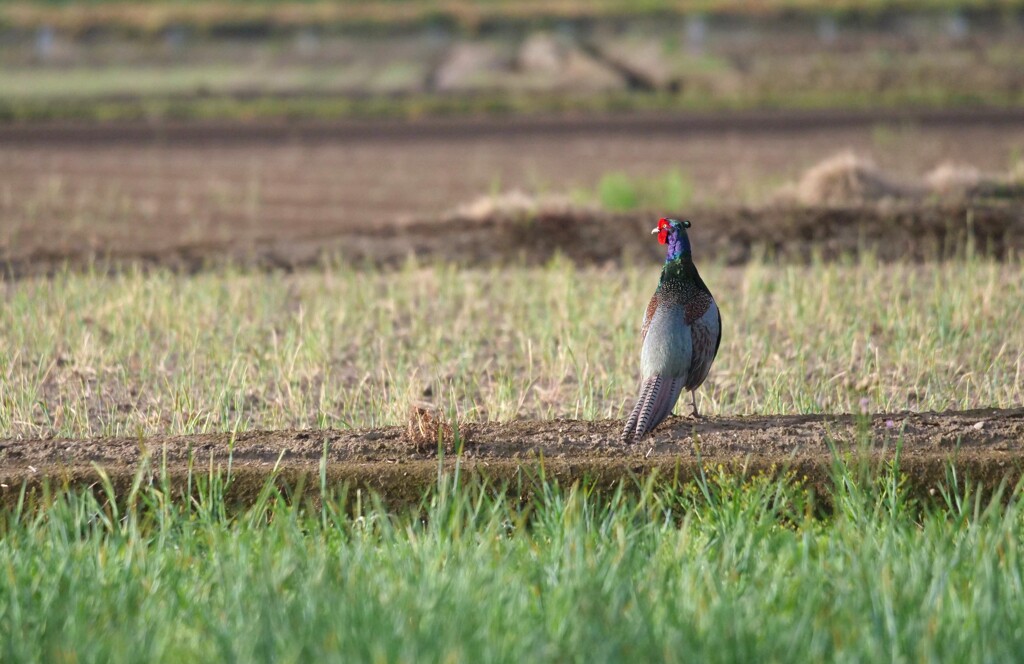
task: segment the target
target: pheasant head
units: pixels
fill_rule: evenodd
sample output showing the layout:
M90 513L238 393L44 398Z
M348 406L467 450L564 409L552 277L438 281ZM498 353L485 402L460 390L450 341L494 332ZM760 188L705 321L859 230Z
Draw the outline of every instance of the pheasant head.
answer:
M674 261L691 255L691 249L689 240L686 230L692 224L687 220L680 221L675 219L660 218L656 228L652 230L652 234L657 232L659 242L667 247L666 263Z

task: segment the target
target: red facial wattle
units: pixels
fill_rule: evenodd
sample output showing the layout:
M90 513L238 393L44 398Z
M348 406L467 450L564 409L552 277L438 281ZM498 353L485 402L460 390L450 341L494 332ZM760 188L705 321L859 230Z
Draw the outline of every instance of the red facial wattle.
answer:
M667 219L663 218L659 219L658 226L659 231L658 234L658 240L660 244L667 244L668 240L668 234L670 225Z

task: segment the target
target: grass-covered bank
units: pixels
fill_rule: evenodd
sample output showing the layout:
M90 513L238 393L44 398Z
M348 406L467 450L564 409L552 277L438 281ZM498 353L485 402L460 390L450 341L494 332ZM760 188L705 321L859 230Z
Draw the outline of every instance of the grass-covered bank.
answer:
M198 476L195 501L176 501L162 484L140 486L118 501L106 494L58 494L44 505L7 511L0 518L0 638L4 661L134 661L229 660L260 661L592 661L653 660L748 661L1011 660L1024 644L1022 592L1024 517L1015 488L987 504L952 473L934 503L921 505L908 498L897 463L872 481L842 463L835 465L831 513L818 511L815 498L794 481L756 479L744 481L714 471L682 490L646 487L611 494L545 484L537 501L527 504L497 498L485 487L458 488L452 477L442 477L418 508L389 514L369 496L339 493L321 506L286 502L271 488L248 510L235 513L223 502L224 485Z

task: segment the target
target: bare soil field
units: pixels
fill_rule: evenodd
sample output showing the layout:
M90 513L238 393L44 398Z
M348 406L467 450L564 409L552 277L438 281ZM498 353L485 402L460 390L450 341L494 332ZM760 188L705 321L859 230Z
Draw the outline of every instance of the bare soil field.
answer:
M252 500L274 471L292 488L301 485L318 491L321 468L330 485L371 490L390 502L416 502L437 479L441 468L454 471L457 462L463 477L480 477L529 498L531 481L543 474L567 484L582 479L606 486L655 473L663 479L685 482L696 477L702 467L724 466L734 472L777 475L792 472L795 478L824 490L836 457L867 461L866 468L897 455L914 492L927 497L946 481L949 468L955 466L959 479L991 492L1003 482L1018 482L1024 467L1024 408L864 415L798 415L695 419L675 416L643 442L624 446L618 439L621 421L528 421L466 425L458 455L449 436L446 454L439 458L437 445L425 444L412 426L366 430L311 430L207 434L190 436L78 440L0 440L0 503L16 502L24 484L31 492L49 486L98 486L101 469L123 496L136 478L149 482L164 469L173 484L182 487L188 476L231 473L234 483L230 490L238 501Z
M1021 249L1023 215L1019 201L889 203L869 206L781 206L771 203L772 194L815 164L842 149L852 149L899 176L916 177L949 160L987 171L1005 171L1024 153L1024 114L1012 110L964 113L753 113L718 116L624 116L603 118L436 120L408 123L117 125L30 125L0 127L0 262L9 276L39 274L100 261L162 265L191 272L224 260L270 267L298 268L335 256L358 263L390 264L409 257L474 263L547 260L556 250L578 261L607 261L655 251L643 234L652 217L672 212L695 219L695 242L729 262L743 262L762 248L779 256L805 259L815 250L827 257L875 246L886 259L930 257L960 247L967 231L973 232L978 248L1000 256ZM686 210L637 211L619 215L596 213L465 220L451 211L485 194L515 190L536 194L593 191L605 174L618 171L634 178L657 177L678 168L694 190Z

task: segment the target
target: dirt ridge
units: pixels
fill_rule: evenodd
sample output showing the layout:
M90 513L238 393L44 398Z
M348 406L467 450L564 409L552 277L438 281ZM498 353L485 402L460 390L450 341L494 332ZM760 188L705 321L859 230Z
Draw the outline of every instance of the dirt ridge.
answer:
M562 136L576 134L686 134L696 132L772 131L805 132L810 129L829 129L909 124L919 127L1018 126L1024 121L1024 109L1011 107L957 109L769 110L671 113L661 112L636 112L617 114L559 115L545 114L494 117L480 116L452 118L428 117L411 120L372 120L292 121L270 120L238 121L146 122L142 121L90 122L51 121L0 124L0 145L62 145L80 143L127 144L146 143L183 145L280 142L367 141L424 139L473 140L491 136Z
M463 477L485 478L498 486L508 482L516 486L541 472L566 484L586 478L604 487L654 474L685 480L694 478L704 466L720 466L743 474L793 472L824 491L837 455L877 462L898 454L913 490L928 496L941 487L951 463L960 477L989 491L1021 479L1024 468L1024 408L959 411L852 415L799 415L693 419L675 416L644 442L624 446L618 439L620 420L588 421L561 420L471 424L464 427L461 454L421 450L409 440L404 427L356 430L293 430L101 439L0 440L0 505L16 501L23 485L33 492L48 483L55 486L94 486L104 472L118 490L126 490L140 472L150 477L163 467L173 483L183 483L188 474L227 473L230 458L234 497L243 502L252 499L274 471L289 485L317 486L322 466L328 483L373 491L388 501L414 502L437 481L439 468L454 470L457 462Z
M413 256L422 263L449 262L464 267L503 265L543 265L559 255L578 265L618 264L626 260L655 260L660 252L647 235L651 214L644 212L622 214L572 210L524 217L503 214L469 222L448 216L415 220L405 224L347 229L319 236L267 237L240 242L211 240L160 247L139 246L114 250L77 247L0 250L0 278L16 279L51 275L67 269L113 272L129 267L162 268L189 275L228 265L263 270L295 271L340 261L353 267L399 267ZM881 261L925 261L962 257L970 246L988 258L999 260L1024 254L1024 206L1016 202L966 202L956 203L795 207L782 206L722 208L690 211L689 218L700 221L690 233L707 258L738 266L762 257L785 262L805 263L815 259L832 260L870 252Z

